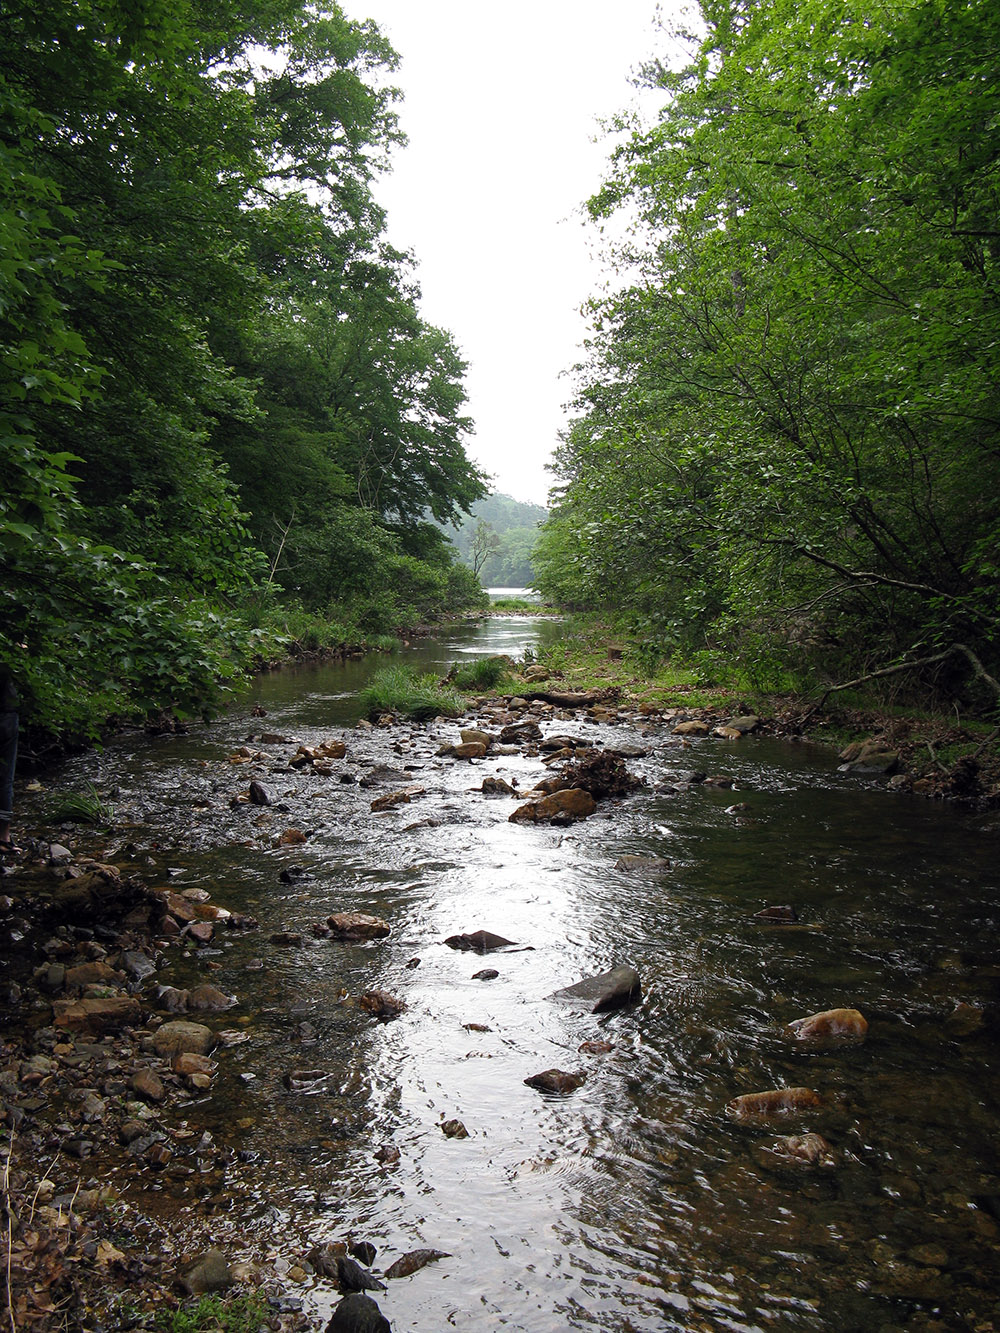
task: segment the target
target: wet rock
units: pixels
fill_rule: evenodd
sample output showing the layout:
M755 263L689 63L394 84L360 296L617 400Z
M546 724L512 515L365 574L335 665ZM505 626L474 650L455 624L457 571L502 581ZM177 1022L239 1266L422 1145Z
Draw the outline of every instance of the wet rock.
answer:
M967 1037L982 1029L985 1022L985 1013L981 1007L964 1002L958 1002L944 1022L949 1035L958 1038Z
M339 940L348 941L368 940L387 937L391 931L390 925L382 919L375 916L358 912L342 912L331 914L327 919L327 924L333 937Z
M95 1036L118 1032L126 1027L138 1025L141 1020L141 1009L138 999L130 996L119 996L108 998L87 998L76 1000L54 1000L53 1005L53 1025L60 1029L87 1033Z
M601 974L586 978L575 984L557 991L548 997L552 1000L580 1005L593 1013L610 1011L641 1000L642 993L639 975L632 966L622 965Z
M124 950L121 955L121 967L135 981L143 981L156 972L156 964L154 960L139 950Z
M387 1144L381 1146L375 1151L374 1156L377 1161L384 1165L392 1165L398 1163L401 1157L400 1151L395 1145Z
M753 919L769 924L792 923L798 921L798 914L791 905L775 905L763 909L753 914Z
M484 746L488 749L492 744L495 738L487 732L472 728L465 728L460 731L461 741L464 744L479 744Z
M207 1011L214 1012L226 1010L236 1003L235 997L224 993L216 987L208 983L199 983L188 992L188 1009L194 1011Z
M592 751L582 760L567 767L563 772L571 787L585 790L596 800L628 795L642 786L641 780L630 773L622 760L609 750Z
M359 780L359 786L366 788L393 783L401 783L406 781L406 774L402 771L380 764L374 766L363 776Z
M266 787L258 781L254 780L249 784L248 795L249 803L255 806L262 807L269 806L273 804L272 796Z
M472 1032L485 1033L492 1031L492 1029L487 1025L474 1022L470 1022L462 1025L464 1030Z
M505 744L512 744L519 745L531 740L541 740L543 735L540 726L531 720L508 725L503 727L500 734L500 743Z
M373 1264L377 1254L376 1246L368 1241L359 1241L349 1240L349 1253L361 1263L369 1268Z
M130 1087L135 1094L147 1102L160 1103L166 1099L166 1090L162 1080L156 1072L148 1068L137 1070L130 1080Z
M430 1263L446 1257L452 1257L449 1253L430 1248L422 1248L410 1252L393 1262L385 1272L385 1278L391 1280L408 1276L418 1271Z
M532 701L540 701L548 703L559 709L572 710L591 707L598 703L602 696L600 691L583 692L577 691L543 691L534 690L525 692L525 699Z
M836 1159L832 1147L822 1135L811 1133L787 1136L761 1149L760 1156L763 1164L794 1169L829 1169L836 1166Z
M512 796L516 794L514 788L504 780L494 776L484 778L481 789L482 793L488 796Z
M166 1022L156 1030L153 1041L155 1053L161 1058L169 1058L182 1053L192 1053L205 1056L217 1045L217 1037L206 1025L180 1020Z
M330 1278L335 1281L339 1281L339 1261L343 1256L345 1248L342 1243L328 1243L315 1246L306 1256L305 1262L309 1264L315 1272L322 1276Z
M337 1280L343 1292L354 1293L369 1290L385 1290L385 1285L364 1268L354 1259L340 1254L336 1259L337 1273Z
M379 990L365 993L359 998L359 1005L366 1012L382 1020L390 1020L396 1018L406 1011L407 1006L404 1001L385 992Z
M586 1040L577 1047L579 1053L591 1055L598 1055L607 1054L613 1051L614 1047L611 1042L603 1040Z
M281 846L301 845L307 841L306 835L300 830L295 828L290 828L285 830L279 835L278 842Z
M186 929L186 934L200 944L209 944L214 937L215 929L214 923L210 921L192 921Z
M450 948L462 951L471 951L481 955L496 950L514 946L516 942L484 930L478 930L468 934L459 934L447 938L444 942Z
M730 1101L725 1108L728 1117L740 1122L769 1120L798 1114L817 1109L822 1106L821 1098L814 1090L803 1087L789 1087L741 1095Z
M438 757L449 757L466 760L480 759L486 756L488 746L481 742L464 742L457 745L444 745L437 752Z
M337 1304L324 1333L391 1333L391 1327L374 1300L362 1293L355 1293L347 1296Z
M445 1136L449 1138L464 1139L470 1137L469 1132L461 1121L457 1119L450 1119L441 1123L440 1127Z
M187 1079L194 1075L210 1075L218 1066L206 1055L186 1051L173 1056L170 1063L171 1071Z
M589 792L576 788L571 788L552 793L538 800L528 802L518 807L509 815L509 822L522 823L548 822L557 819L573 821L586 818L596 810L596 802Z
M401 789L384 795L373 800L370 805L371 812L380 812L411 802L412 796L410 789Z
M587 1075L584 1071L570 1072L552 1068L529 1077L523 1080L524 1084L545 1093L559 1095L568 1095L572 1093L586 1081Z
M472 975L472 979L486 981L496 979L500 976L499 972L493 968L485 968Z
M289 1092L297 1093L315 1091L330 1078L329 1072L318 1069L287 1071L282 1077L282 1083Z
M672 863L669 859L638 854L625 854L617 860L614 868L621 871L638 872L657 874L669 871L672 867Z
M183 1290L192 1295L222 1291L233 1285L234 1278L225 1254L217 1249L209 1249L189 1268L180 1275L179 1282Z
M703 737L709 735L710 727L707 722L700 720L691 720L678 723L672 728L672 735Z
M564 750L573 751L577 749L586 749L592 747L592 741L567 735L553 735L544 739L539 746L539 750L543 753L552 753Z
M868 1022L858 1010L850 1008L839 1008L808 1016L794 1021L785 1027L785 1034L799 1043L817 1045L859 1043L865 1040L868 1029Z
M899 767L899 753L883 741L870 740L862 743L854 743L841 752L840 757L842 761L839 771L880 773L888 776L896 772Z
M292 931L278 931L269 936L269 942L277 946L298 948L304 946L305 940L303 933Z
M64 984L67 989L81 991L88 986L95 984L116 984L124 981L124 975L102 961L91 961L67 968L64 975Z

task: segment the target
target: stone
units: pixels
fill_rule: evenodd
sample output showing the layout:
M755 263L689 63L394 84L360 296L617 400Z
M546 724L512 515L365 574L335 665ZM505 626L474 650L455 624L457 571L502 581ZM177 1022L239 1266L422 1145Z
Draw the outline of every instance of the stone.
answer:
M367 1290L385 1290L385 1285L365 1269L354 1259L339 1254L336 1259L337 1279L342 1291L350 1293L361 1292Z
M851 1008L840 1008L821 1012L794 1021L785 1028L785 1035L800 1043L815 1045L857 1043L864 1041L868 1030L868 1022L858 1010Z
M978 1031L984 1026L985 1018L984 1010L980 1007L966 1002L957 1002L954 1008L944 1021L948 1034L952 1037L960 1038L969 1036Z
M382 812L403 804L409 804L412 798L409 790L398 790L384 795L373 800L370 805L371 812Z
M389 1020L397 1017L407 1010L406 1002L383 991L378 990L365 993L359 998L359 1005L366 1012L380 1019Z
M703 737L709 735L710 728L708 723L700 720L691 720L679 723L672 728L672 734L680 736L688 736Z
M461 1121L457 1119L450 1119L441 1123L440 1128L447 1138L452 1138L463 1139L469 1137L469 1132Z
M225 1254L218 1249L210 1249L201 1256L192 1267L185 1271L179 1278L180 1286L191 1295L223 1291L234 1283L234 1278Z
M248 792L248 796L250 804L261 807L269 806L273 803L271 795L267 788L257 781L250 781Z
M422 1248L407 1253L392 1263L385 1272L386 1279L391 1280L408 1276L418 1271L430 1263L446 1257L451 1257L450 1253L431 1248Z
M777 1141L770 1150L774 1157L785 1163L795 1166L831 1168L837 1164L831 1146L824 1137L816 1133L810 1132L799 1135L791 1135Z
M488 746L481 742L464 742L457 745L448 745L441 747L436 754L441 757L450 757L458 759L470 760L484 758L487 752Z
M275 945L283 947L302 947L305 941L302 933L293 931L280 931L272 934L269 938L269 942Z
M503 779L494 776L490 776L483 779L481 790L484 795L491 796L512 796L516 794L513 787Z
M166 1090L162 1081L157 1073L151 1069L145 1068L136 1071L130 1081L130 1086L133 1092L144 1100L149 1102L160 1103L166 1098Z
M124 980L122 973L112 968L106 963L102 961L91 961L65 969L64 984L67 989L82 989L90 984L117 983Z
M798 921L798 914L791 905L775 905L760 910L753 914L753 919L769 924L793 923Z
M342 912L331 914L326 920L333 938L344 941L368 940L387 937L391 931L390 924L376 916L358 912Z
M485 968L472 975L472 979L486 981L496 979L500 976L499 972L493 968Z
M509 822L522 823L547 822L557 818L573 821L586 818L596 810L596 802L590 793L578 788L570 788L555 792L538 800L527 802L514 810L509 817Z
M542 1092L555 1095L568 1095L572 1093L586 1081L587 1075L584 1071L570 1072L552 1068L529 1077L523 1080L524 1084Z
M738 732L742 735L750 734L757 731L761 725L761 719L756 715L748 714L729 719L725 724L728 728Z
M374 1300L363 1293L352 1293L338 1303L326 1328L325 1333L391 1333L391 1327Z
M461 729L460 735L462 743L467 744L482 745L488 748L493 743L494 737L483 731L472 728Z
M290 828L283 831L278 838L279 845L284 846L301 845L307 841L306 836L301 830L294 828Z
M232 1007L236 1002L235 997L228 995L209 983L199 983L188 992L188 1009L194 1011L221 1011Z
M591 750L583 759L566 767L563 772L567 787L583 789L597 800L628 795L642 786L641 780L630 773L621 758L606 750Z
M541 740L543 734L538 724L532 721L514 723L503 727L500 734L500 741L504 744L521 744L530 740Z
M166 1022L156 1030L153 1041L155 1053L161 1058L169 1058L185 1052L206 1055L217 1045L217 1036L207 1026L183 1020Z
M349 1240L349 1251L351 1255L364 1265L370 1268L376 1258L377 1252L375 1245L368 1241L359 1241Z
M553 1000L580 1006L593 1013L604 1012L642 1001L642 993L639 975L635 969L627 965L620 965L604 973L590 977L553 993L549 998Z
M614 869L622 871L657 874L669 871L672 867L672 863L669 859L638 854L625 854L617 860Z
M196 1053L192 1051L182 1051L172 1057L170 1066L173 1073L186 1077L196 1074L209 1074L215 1070L216 1064L207 1055Z
M798 1114L817 1109L822 1106L822 1101L814 1090L803 1087L789 1087L741 1095L730 1101L726 1106L726 1112L732 1119L743 1122L769 1120Z
M186 929L187 936L202 944L209 944L214 937L215 926L212 921L199 920L191 922Z
M500 936L484 930L478 930L469 934L460 934L449 937L443 942L450 948L462 951L470 951L480 954L512 946L516 943Z
M86 1033L97 1036L117 1032L126 1027L138 1025L141 1020L141 1008L137 998L130 996L115 996L117 997L71 1000L54 1000L53 1005L53 1025L59 1029Z

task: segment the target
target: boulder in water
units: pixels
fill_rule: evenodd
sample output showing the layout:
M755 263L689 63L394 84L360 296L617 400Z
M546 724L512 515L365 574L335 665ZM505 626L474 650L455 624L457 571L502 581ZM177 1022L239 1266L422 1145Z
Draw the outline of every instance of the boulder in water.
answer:
M593 1013L604 1012L623 1007L628 1004L641 1002L642 993L639 975L635 969L627 965L620 965L604 973L593 976L555 992L549 998L554 1000L578 1005Z

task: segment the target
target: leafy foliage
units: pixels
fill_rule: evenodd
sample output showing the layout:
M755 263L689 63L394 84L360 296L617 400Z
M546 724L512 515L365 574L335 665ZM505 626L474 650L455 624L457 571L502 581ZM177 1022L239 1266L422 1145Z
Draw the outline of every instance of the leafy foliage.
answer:
M205 708L253 654L254 642L234 608L284 591L315 611L333 604L343 619L378 633L480 595L461 577L425 515L450 523L484 491L464 452L463 365L447 334L422 322L409 258L388 246L370 184L399 138L390 75L397 57L374 25L296 0L198 6L187 0L153 0L132 8L111 0L29 0L0 12L0 449L2 455L0 653L21 681L29 718L54 732L95 735L108 718L155 708Z
M535 554L539 587L569 603L625 607L637 634L670 650L722 653L768 676L848 671L925 656L928 648L962 641L995 662L1000 629L996 551L1000 537L1000 402L996 343L1000 94L992 74L1000 48L1000 15L984 1L946 7L933 0L890 0L861 15L839 0L706 3L702 33L687 69L672 71L652 61L646 74L668 97L657 124L633 135L617 155L612 175L589 206L597 222L631 209L635 238L618 254L627 285L593 305L594 333L579 386L579 416L560 447L563 496ZM956 655L937 675L942 689L959 689L965 664Z

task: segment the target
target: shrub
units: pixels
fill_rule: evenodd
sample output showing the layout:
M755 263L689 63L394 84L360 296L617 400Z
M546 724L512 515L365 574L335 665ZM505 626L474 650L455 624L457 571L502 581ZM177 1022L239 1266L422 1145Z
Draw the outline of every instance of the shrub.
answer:
M507 658L500 656L475 659L462 665L454 664L449 674L449 679L459 690L477 692L497 689L501 683L507 680L510 664Z
M396 713L418 721L424 721L439 715L456 716L465 710L463 704L455 689L443 685L434 675L419 673L411 667L400 665L390 665L376 672L369 684L360 692L360 698L368 718L374 718L383 713Z

